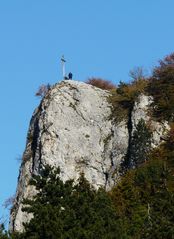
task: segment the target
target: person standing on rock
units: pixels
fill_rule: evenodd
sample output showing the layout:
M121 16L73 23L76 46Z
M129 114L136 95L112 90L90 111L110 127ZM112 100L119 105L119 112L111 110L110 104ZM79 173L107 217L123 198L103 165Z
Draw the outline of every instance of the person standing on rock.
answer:
M74 75L70 72L68 75L69 80L72 80L73 76Z

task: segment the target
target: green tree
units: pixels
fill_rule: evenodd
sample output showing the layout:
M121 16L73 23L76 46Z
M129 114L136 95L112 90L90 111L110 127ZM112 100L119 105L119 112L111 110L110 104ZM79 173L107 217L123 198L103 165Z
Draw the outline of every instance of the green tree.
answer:
M134 132L132 138L130 142L130 149L127 156L129 161L129 167L132 168L136 167L141 164L145 162L148 158L149 152L150 154L152 139L152 133L148 127L147 127L145 122L142 118L138 123Z
M0 224L0 239L9 239L8 234L5 230L4 225L2 224Z
M137 168L129 170L122 178L119 184L114 188L112 190L110 194L115 207L116 212L121 223L126 232L126 238L135 239L152 239L156 238L161 239L173 239L174 237L174 182L174 138L173 129L171 129L163 144L162 144L148 155L148 161L142 164Z
M116 214L110 198L106 192L102 189L96 191L85 178L83 174L80 177L78 183L74 185L73 181L62 182L59 176L59 169L54 169L48 166L47 165L40 176L34 176L30 183L35 186L38 191L37 195L32 200L24 199L24 204L23 211L34 214L30 222L24 224L25 232L20 235L20 238L35 239L55 239L59 238L63 239L67 238L76 239L80 238L87 239L104 239L121 238L121 227L117 220Z

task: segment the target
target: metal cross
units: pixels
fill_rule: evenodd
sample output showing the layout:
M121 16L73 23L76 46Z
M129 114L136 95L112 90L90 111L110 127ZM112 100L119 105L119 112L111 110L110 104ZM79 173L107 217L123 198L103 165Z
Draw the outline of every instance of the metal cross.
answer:
M63 54L61 58L62 68L63 78L65 78L66 77L65 66L66 61L64 57L64 56Z

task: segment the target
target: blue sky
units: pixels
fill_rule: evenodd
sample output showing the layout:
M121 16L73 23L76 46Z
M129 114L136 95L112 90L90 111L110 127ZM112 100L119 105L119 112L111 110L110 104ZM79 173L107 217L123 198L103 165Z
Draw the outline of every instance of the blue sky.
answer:
M156 65L159 59L174 51L174 20L173 16L174 0L89 0L85 1L79 0L32 0L28 1L20 0L0 0L0 86L1 90L0 97L1 106L0 129L1 134L0 139L1 159L0 176L0 205L9 197L15 193L18 173L20 164L16 159L20 157L24 151L28 126L34 108L38 105L39 101L34 95L39 85L48 83L52 84L61 80L60 58L63 53L67 60L67 72L72 71L75 79L83 81L93 76L107 79L117 83L121 80L125 81L129 81L129 70L137 66L142 66L149 71ZM0 215L5 217L9 213L0 206Z

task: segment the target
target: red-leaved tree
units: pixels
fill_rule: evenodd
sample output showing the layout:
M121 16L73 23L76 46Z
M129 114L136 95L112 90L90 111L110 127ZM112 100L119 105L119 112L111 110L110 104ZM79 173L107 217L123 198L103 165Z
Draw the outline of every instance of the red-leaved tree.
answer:
M116 89L116 85L115 85L110 81L99 78L91 78L87 80L86 83L102 89L105 90L109 90Z

